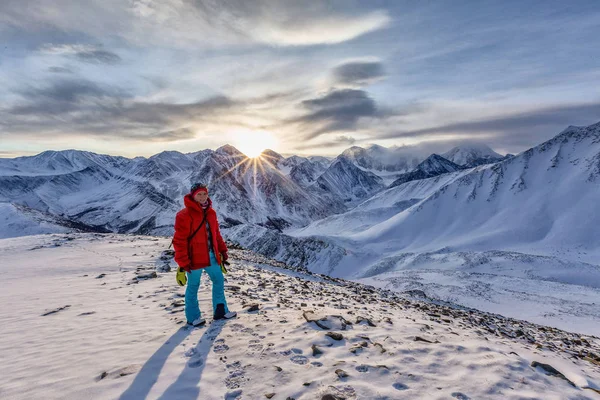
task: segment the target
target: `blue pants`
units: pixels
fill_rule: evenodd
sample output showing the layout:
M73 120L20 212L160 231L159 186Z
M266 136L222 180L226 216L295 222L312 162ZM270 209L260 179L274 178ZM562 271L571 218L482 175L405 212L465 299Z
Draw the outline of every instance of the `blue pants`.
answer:
M210 257L211 266L191 271L187 275L188 280L185 295L185 314L188 322L192 322L201 317L201 313L198 302L198 293L202 272L206 271L212 282L212 293L213 315L215 311L218 303L223 303L225 308L225 313L229 313L224 291L224 276L213 252L211 250Z

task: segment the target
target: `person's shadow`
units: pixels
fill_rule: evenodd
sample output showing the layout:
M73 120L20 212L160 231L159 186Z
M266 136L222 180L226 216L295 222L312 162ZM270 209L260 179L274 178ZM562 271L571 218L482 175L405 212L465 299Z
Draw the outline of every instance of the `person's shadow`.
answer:
M200 390L197 386L202 374L206 360L213 342L223 328L223 322L217 323L213 322L206 330L194 349L194 353L175 382L171 384L161 396L160 399L198 398ZM153 354L143 366L127 390L120 396L118 400L134 400L145 399L157 380L161 370L169 356L178 345L192 332L193 328L185 326L179 329Z
M222 330L226 320L221 321L213 321L201 338L194 349L194 353L180 374L176 381L171 384L167 389L159 398L159 400L186 399L198 399L202 389L197 385L200 382L203 371L205 367L207 358L214 341L218 336ZM205 393L206 397L210 394L207 389ZM202 398L208 398L203 396Z

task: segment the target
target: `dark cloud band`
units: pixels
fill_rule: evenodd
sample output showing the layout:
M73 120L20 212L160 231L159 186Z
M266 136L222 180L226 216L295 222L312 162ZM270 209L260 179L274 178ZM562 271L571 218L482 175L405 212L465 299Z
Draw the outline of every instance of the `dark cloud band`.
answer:
M348 62L337 67L332 71L335 84L346 86L361 87L375 82L384 78L385 74L382 63L378 62Z

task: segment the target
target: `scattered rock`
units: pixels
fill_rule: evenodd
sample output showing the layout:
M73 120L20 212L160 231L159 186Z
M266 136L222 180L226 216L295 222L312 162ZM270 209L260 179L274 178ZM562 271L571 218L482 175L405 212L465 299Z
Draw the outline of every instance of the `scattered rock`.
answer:
M374 343L374 347L378 347L380 349L380 353L382 354L386 352L387 351L383 346L382 344L378 343Z
M342 334L337 332L328 332L324 335L329 337L332 339L337 341L341 341L344 338Z
M356 323L359 324L364 322L365 323L369 326L372 327L376 327L376 325L369 319L365 317L359 316L357 316Z
M365 341L356 344L351 347L349 351L353 353L353 354L357 354L361 352L364 348L368 347L368 343Z
M333 329L346 330L348 325L352 324L343 317L339 315L319 316L312 311L304 311L303 316L307 322L313 322L320 328L324 330L329 330Z
M95 279L100 279L105 277L107 275L104 273L99 274L98 277L97 275Z
M184 300L176 300L171 303L171 307L183 307L185 304Z
M565 380L574 387L576 387L576 385L564 375L553 367L551 365L537 362L538 361L533 361L530 365L534 368L539 367L543 370L549 375L558 377Z
M347 372L341 369L337 369L336 371L335 369L335 374L340 378L345 378L349 376Z
M131 375L137 373L141 369L141 365L137 364L134 364L111 371L105 371L101 373L96 380L98 381L103 379L108 378L116 379L124 376Z
M330 394L326 394L321 397L321 400L345 400L345 398L336 396L337 395Z
M151 279L157 278L158 276L156 272L156 271L149 272L151 273L138 274L134 279L140 280Z
M274 397L275 395L275 393L267 393L269 394L265 394L265 397L268 399L270 399Z
M85 312L78 315L79 316L84 316L91 315L97 313L94 311L90 311L92 312Z
M416 336L414 339L414 341L419 341L427 343L439 343L439 341L435 341L435 342L425 339L419 336Z
M45 316L53 314L59 312L68 308L72 306L70 305L65 305L65 306L57 308L53 310L46 312L40 316Z
M247 312L254 312L259 311L260 307L259 304L252 304L247 308Z
M313 356L317 356L323 354L323 352L318 346L313 344L311 347L312 348Z

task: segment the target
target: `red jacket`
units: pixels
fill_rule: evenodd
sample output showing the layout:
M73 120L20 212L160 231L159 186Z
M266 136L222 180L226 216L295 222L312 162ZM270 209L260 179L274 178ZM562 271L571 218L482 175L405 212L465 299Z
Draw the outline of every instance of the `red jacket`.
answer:
M173 240L173 245L175 252L175 260L180 267L187 270L194 270L207 267L210 265L208 236L206 227L201 227L188 244L188 239L199 226L204 217L204 213L206 213L206 220L205 224L209 223L212 239L213 250L219 264L221 263L221 253L226 253L227 249L226 245L220 233L219 226L216 213L212 207L212 200L208 199L209 204L205 211L197 202L195 202L188 193L184 198L185 208L177 213L175 223L175 232Z

